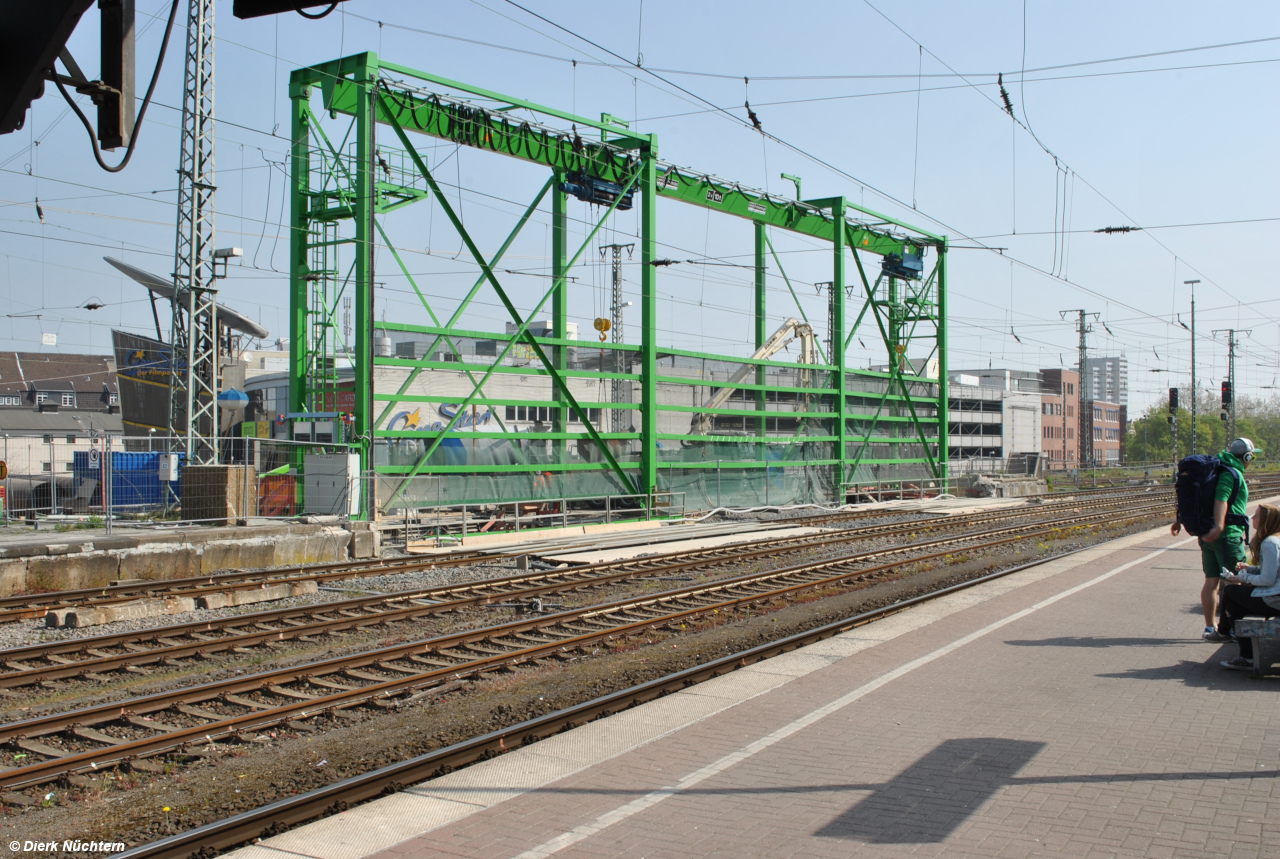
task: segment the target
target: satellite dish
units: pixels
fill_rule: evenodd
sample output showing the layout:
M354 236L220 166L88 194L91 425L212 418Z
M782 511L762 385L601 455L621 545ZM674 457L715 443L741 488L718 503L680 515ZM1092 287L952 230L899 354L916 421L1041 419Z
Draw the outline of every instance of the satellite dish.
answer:
M123 262L110 257L103 257L108 263L158 296L173 301L175 290L172 282ZM267 338L269 331L252 320L233 310L217 303L216 308L218 322L230 328L260 339Z

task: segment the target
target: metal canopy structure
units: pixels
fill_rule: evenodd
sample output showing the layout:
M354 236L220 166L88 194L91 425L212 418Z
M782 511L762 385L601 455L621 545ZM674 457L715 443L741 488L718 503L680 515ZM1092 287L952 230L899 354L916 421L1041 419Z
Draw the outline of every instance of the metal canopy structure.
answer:
M947 487L947 371L946 350L947 240L836 196L799 202L661 162L656 135L633 132L609 114L596 121L388 62L366 53L295 71L291 77L292 131L290 410L300 414L328 412L344 401L369 482L364 514L427 504L626 494L649 506L664 492L702 493L689 504L842 500L847 486L879 480ZM765 345L769 261L796 297L769 233L783 230L830 244L832 273L830 351L808 365L690 351L658 343L659 280L663 275L656 201L665 197L751 222L754 248L754 347ZM551 174L497 249L483 251L412 140L419 135L539 165ZM641 322L638 343L594 342L569 338L569 274L612 216L635 205L637 211ZM433 306L388 235L385 219L397 210L429 198L444 213L480 274L447 313ZM528 313L520 313L500 275L499 262L543 204L550 209L551 285ZM385 248L421 303L421 321L375 319L375 249ZM509 316L505 331L464 331L457 323L483 289L494 294ZM568 208L573 197L597 205L585 241L571 253ZM882 344L883 365L855 370L845 358L856 337ZM355 343L342 342L338 307L354 292ZM728 398L716 395L745 364L755 368ZM415 338L427 348L389 352L394 337ZM715 399L711 433L701 432L703 404ZM434 406L445 420L424 423L420 411ZM532 325L541 313L550 319L549 331ZM880 258L881 269L869 271L866 254ZM908 266L923 258L924 270L917 276Z

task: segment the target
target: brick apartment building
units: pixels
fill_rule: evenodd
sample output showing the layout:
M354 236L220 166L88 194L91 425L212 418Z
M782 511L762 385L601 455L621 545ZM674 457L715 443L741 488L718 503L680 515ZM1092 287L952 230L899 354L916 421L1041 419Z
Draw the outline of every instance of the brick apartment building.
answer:
M1046 369L1041 371L1042 449L1046 470L1062 470L1075 467L1078 459L1079 443L1077 436L1079 424L1079 374L1073 371L1061 369Z

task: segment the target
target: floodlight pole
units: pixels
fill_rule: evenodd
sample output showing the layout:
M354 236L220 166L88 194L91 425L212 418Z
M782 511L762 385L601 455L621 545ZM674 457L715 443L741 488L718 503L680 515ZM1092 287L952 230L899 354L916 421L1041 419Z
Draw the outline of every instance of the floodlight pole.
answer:
M1194 287L1200 280L1195 279L1183 281L1191 288L1191 325L1190 329L1191 341L1191 427L1190 454L1194 456L1197 452L1197 426L1198 396L1196 369L1196 357L1195 310Z

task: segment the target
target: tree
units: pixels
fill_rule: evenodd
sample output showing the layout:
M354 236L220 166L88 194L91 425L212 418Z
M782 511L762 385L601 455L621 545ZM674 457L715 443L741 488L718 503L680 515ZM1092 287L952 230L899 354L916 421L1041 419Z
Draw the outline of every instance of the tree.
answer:
M1172 451L1172 435L1166 403L1160 402L1148 408L1142 416L1130 422L1126 438L1126 459L1130 462L1174 462L1190 453L1191 419L1189 410L1180 409L1176 416L1178 432L1178 453ZM1273 397L1267 399L1236 397L1236 435L1249 438L1266 453L1280 457L1280 399ZM1224 448L1229 440L1226 436L1227 423L1219 418L1220 404L1215 393L1206 393L1200 398L1197 425L1197 452L1215 454Z

